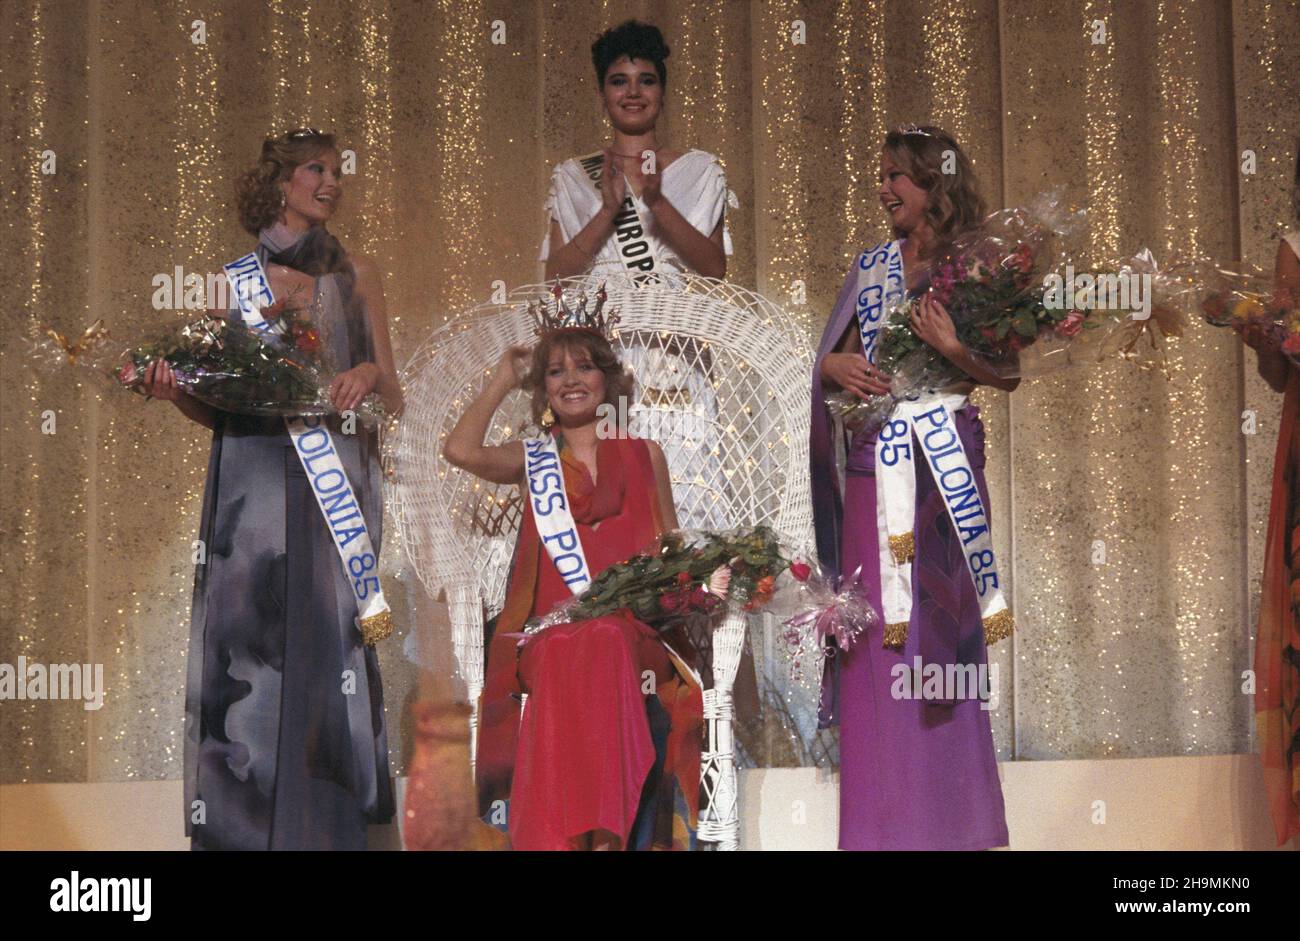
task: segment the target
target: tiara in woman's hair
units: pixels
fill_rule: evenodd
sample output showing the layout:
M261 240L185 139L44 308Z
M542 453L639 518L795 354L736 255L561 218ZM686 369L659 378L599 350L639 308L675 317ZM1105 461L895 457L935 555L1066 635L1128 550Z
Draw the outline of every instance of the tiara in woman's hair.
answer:
M320 137L325 136L323 132L315 128L307 127L305 128L300 128L289 131L285 136L289 139L297 139L309 137Z
M562 287L557 280L551 291L552 300L541 298L528 303L528 309L535 322L534 332L539 339L555 331L578 329L596 331L609 341L613 329L620 320L617 310L605 312L604 307L607 297L604 285L599 288L595 296L595 307L588 311L588 298L585 292L580 293L576 307L566 303Z
M898 133L905 135L918 135L934 137L937 136L915 124L906 124L900 126L896 129Z

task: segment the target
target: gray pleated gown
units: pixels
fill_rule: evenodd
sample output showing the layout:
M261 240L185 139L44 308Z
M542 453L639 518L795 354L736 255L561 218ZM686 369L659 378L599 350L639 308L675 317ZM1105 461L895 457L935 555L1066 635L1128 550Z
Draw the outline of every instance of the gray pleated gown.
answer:
M367 824L389 821L394 809L379 669L374 649L365 646L354 623L356 606L337 553L282 420L219 412L211 447L200 530L207 561L196 566L186 701L186 827L194 849L365 849ZM363 306L353 298L348 275L334 273L317 276L315 290L325 341L342 370L374 358ZM343 434L337 416L330 416L330 431L361 508L377 554L380 549L382 512L377 437L358 426L355 435ZM319 231L295 240L280 227L262 232L258 255L308 272L311 258L321 258Z

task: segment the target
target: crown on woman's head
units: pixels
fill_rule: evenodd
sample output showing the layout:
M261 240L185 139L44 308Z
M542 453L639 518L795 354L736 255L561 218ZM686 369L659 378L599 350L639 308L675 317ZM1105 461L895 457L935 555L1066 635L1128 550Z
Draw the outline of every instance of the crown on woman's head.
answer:
M555 331L579 329L595 331L610 340L612 330L619 321L617 309L605 313L604 308L607 296L603 283L596 293L594 309L588 310L588 298L585 292L580 293L575 307L566 303L562 287L557 280L550 292L553 300L539 299L529 302L528 309L535 321L535 334L539 339Z
M895 130L899 133L905 135L918 135L934 137L937 136L915 124L905 124L900 126Z

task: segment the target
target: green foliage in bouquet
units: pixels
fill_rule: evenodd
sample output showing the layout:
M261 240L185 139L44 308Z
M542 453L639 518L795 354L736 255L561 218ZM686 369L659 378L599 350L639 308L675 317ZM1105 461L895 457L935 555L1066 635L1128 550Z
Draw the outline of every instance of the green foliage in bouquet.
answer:
M171 367L178 389L218 409L239 414L266 416L325 415L335 412L329 389L337 366L328 354L329 344L309 309L300 304L296 290L260 311L262 317L276 328L263 334L235 320L209 313L194 321L169 327L151 339L117 354L110 344L110 332L101 318L79 335L66 335L46 325L39 336L24 340L32 365L82 368L142 395L149 366L162 359ZM378 396L372 393L354 410L357 418L368 427L388 419Z
M1042 290L1035 290L1056 254L1044 247L1048 237L1040 232L1034 240L1011 243L981 230L979 237L962 240L932 268L930 292L949 312L958 339L968 348L998 361L1006 361L1010 356L1033 343L1043 333L1054 331L1067 338L1087 326L1082 312L1072 317L1070 309L1046 307ZM878 350L877 365L886 375L893 375L906 357L920 350L938 360L938 355L911 330L910 317L917 300L908 299L891 313Z
M163 358L177 375L177 382L193 396L230 411L252 414L283 414L299 406L316 405L321 376L314 355L321 344L314 328L306 327L284 339L266 339L241 324L209 314L154 341L129 350L116 375L119 383L140 392L146 370L152 362ZM298 326L298 321L289 318L290 330Z
M783 554L774 532L764 525L739 533L702 533L697 540L677 531L663 534L656 554L641 554L603 570L563 613L566 622L599 617L625 607L631 610L635 617L652 626L665 626L692 612L711 613L721 604L723 591L745 600L745 610L755 610L771 599L777 575L791 563Z
M150 364L162 358L175 373L177 385L189 394L217 408L234 413L265 416L322 415L335 411L328 392L335 365L326 354L327 345L309 310L298 303L296 291L260 311L265 320L275 323L277 330L261 333L237 321L209 314L196 321L171 329L152 341L129 349L112 372L117 382L140 393ZM373 394L354 411L363 423L369 425L384 419L382 405Z

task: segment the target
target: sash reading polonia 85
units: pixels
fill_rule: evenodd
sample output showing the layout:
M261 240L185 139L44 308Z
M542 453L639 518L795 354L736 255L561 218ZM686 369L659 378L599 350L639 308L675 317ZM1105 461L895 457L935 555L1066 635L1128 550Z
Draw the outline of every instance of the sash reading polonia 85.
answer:
M962 545L964 560L978 596L986 643L994 643L1013 632L1013 618L1001 590L1001 581L992 545L988 512L975 481L974 472L956 429L954 413L967 403L965 394L937 390L898 403L878 433L876 451L877 521L886 646L901 646L905 641L912 608L912 562L915 554L914 525L916 490L916 469L912 444L918 442L943 499L951 524ZM874 364L880 330L905 297L905 280L899 243L891 240L864 252L860 257L856 311L864 352Z
M357 605L356 624L365 642L372 645L392 633L393 627L390 610L384 598L377 571L378 561L359 505L327 427L319 416L291 416L283 419L338 553ZM255 252L224 265L246 325L259 334L279 334L282 329L279 324L266 321L259 309L270 304L273 298L263 267Z

